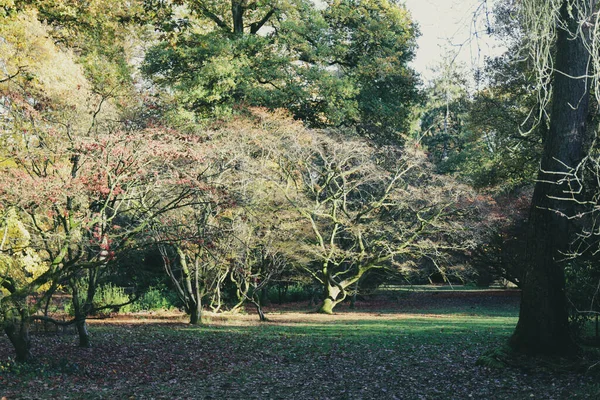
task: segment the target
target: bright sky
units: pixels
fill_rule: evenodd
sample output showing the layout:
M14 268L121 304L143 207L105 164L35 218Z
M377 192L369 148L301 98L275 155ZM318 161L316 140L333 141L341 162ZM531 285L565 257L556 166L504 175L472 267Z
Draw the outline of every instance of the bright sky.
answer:
M484 30L484 13L480 13L481 16L474 27L473 16L483 0L405 0L406 6L413 16L413 20L419 24L422 36L418 40L418 48L416 58L412 65L422 76L425 83L434 76L432 69L442 60L444 54L448 52L459 52L456 60L463 63L468 67L482 65L485 56L498 54L502 49L481 31L478 41L474 36L475 30Z

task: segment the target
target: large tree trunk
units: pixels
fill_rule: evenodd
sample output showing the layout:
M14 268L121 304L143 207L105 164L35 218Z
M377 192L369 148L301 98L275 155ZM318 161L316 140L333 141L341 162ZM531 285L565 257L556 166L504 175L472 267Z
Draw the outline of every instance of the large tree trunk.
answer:
M15 350L16 354L15 360L18 362L27 362L32 359L31 348L31 341L29 335L29 322L25 316L19 323L11 322L6 322L4 329L9 339Z
M201 305L199 304L194 304L191 306L190 313L190 324L195 325L197 325L201 323Z
M582 161L589 101L588 84L587 80L589 53L583 38L572 34L577 28L577 22L568 11L569 4L583 3L583 0L564 0L561 10L561 17L570 31L559 28L556 47L556 58L550 128L544 143L544 152L531 206L528 229L525 270L522 285L522 297L518 324L510 341L511 347L518 352L530 354L569 354L575 347L569 333L564 271L561 261L572 237L571 223L564 215L573 215L575 202L560 200L552 197L566 198L570 190L567 182L558 182L565 177L555 173L565 173Z
M318 313L333 314L333 308L340 302L345 298L345 294L341 299L338 298L341 292L341 290L338 286L327 283L325 286L325 297L320 307L317 311Z
M79 347L86 348L91 347L91 343L86 321L91 305L88 304L88 296L83 301L83 305L79 293L79 289L76 281L71 281L72 299L72 303L74 314L76 320L75 324L79 339Z

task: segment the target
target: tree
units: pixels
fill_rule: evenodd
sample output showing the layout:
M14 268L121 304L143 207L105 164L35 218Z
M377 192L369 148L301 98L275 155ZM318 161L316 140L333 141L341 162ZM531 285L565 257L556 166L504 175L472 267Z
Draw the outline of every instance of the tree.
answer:
M219 250L219 242L224 235L217 222L219 218L223 203L227 201L227 196L220 192L206 193L195 204L177 209L165 214L152 223L151 232L162 259L164 269L185 311L190 317L190 324L201 324L202 306L202 300L204 296L218 290L229 271L223 256Z
M191 13L181 24L160 24L168 30L165 40L148 51L142 68L145 74L161 86L173 88L183 109L194 111L201 118L220 117L231 114L234 108L247 105L289 109L297 118L317 127L338 126L354 126L364 135L384 141L400 141L400 135L406 129L411 105L418 101L417 76L407 65L414 55L417 30L404 7L388 1L330 1L322 11L311 2L300 0L265 3L236 1L186 2ZM161 20L175 21L172 7L169 12L161 13ZM157 4L152 9L162 9Z
M532 1L523 3L523 15L538 26L541 18L544 22L542 32L536 31L529 48L538 54L539 74L546 74L550 57L549 50L553 45L556 50L552 71L552 98L549 130L545 138L541 164L532 200L527 237L527 248L522 287L522 298L518 324L510 341L512 348L520 352L532 354L567 354L573 351L574 345L569 331L563 262L574 232L574 226L567 217L576 214L576 203L562 200L566 194L577 192L576 181L564 178L579 165L585 154L590 91L589 70L593 57L590 53L590 27L594 25L590 18L596 10L596 3L576 0L563 0L544 3Z
M96 93L107 94L125 93L131 89L133 75L130 61L142 35L136 20L143 10L141 0L123 2L112 0L94 0L83 2L78 2L59 0L16 0L16 4L25 9L35 10L38 19L49 27L48 34L61 46L73 50L76 60L84 69L86 77Z
M332 313L334 307L345 298L349 290L368 272L375 269L399 269L405 273L409 267L423 260L431 261L441 273L445 274L444 254L452 250L466 249L472 242L461 226L462 216L467 214L462 207L469 202L467 190L450 179L431 174L423 154L418 148L407 146L401 150L386 149L380 152L361 140L341 140L312 133L306 138L296 139L290 138L289 153L282 158L283 188L292 207L305 224L295 236L301 244L299 264L323 287L324 299L319 312Z
M436 71L437 75L430 83L429 87L425 91L427 95L427 101L423 107L423 111L420 117L420 141L426 147L429 157L440 173L452 173L463 169L465 161L470 155L469 142L473 140L473 134L469 128L467 121L471 102L465 68L461 65L456 65L451 54L447 54L442 61Z
M230 273L230 278L237 288L237 295L239 302L234 308L240 307L244 302L248 301L252 303L256 309L261 322L268 321L262 309L261 291L268 287L271 281L278 277L286 267L287 261L281 252L275 246L272 239L265 234L264 227L259 223L249 224L238 220L235 226L235 238L239 241L236 255L232 262Z
M3 251L11 261L2 284L5 294L1 300L4 310L18 310L4 320L4 330L12 339L19 361L27 361L31 357L28 338L28 328L32 314L38 310L41 303L29 304L27 299L46 285L54 286L54 278L71 267L68 263L63 262L69 251L69 238L65 242L53 241L58 246L45 248L40 239L49 244L56 238L44 236L47 229L51 229L53 216L65 219L66 215L59 216L51 206L31 220L23 209L34 210L38 203L49 202L55 199L56 192L62 190L65 182L58 179L53 181L52 171L59 170L63 175L71 173L61 150L52 155L49 149L56 149L57 138L61 133L68 135L85 127L90 121L85 105L85 99L89 94L89 86L83 75L81 68L72 61L68 52L59 50L47 36L47 28L37 21L35 12L30 11L9 15L0 28L4 39L1 45L6 70L10 78L3 81L0 89L3 95L2 120L2 156L4 160L1 186L2 198L0 207L23 225L28 237L27 246L23 251L32 252L39 258L39 264L43 266L43 273L32 276L25 271L18 272L19 264L15 259L15 249L4 247ZM9 277L22 274L29 279L15 279ZM54 224L59 230L64 225ZM48 289L46 296L53 291Z
M93 303L95 291L109 262L122 251L129 248L131 240L151 221L163 212L193 202L195 192L202 191L201 174L196 168L202 156L194 145L194 138L179 136L166 129L131 130L119 121L114 99L109 94L97 93L85 78L82 68L73 62L70 52L59 49L47 35L47 27L37 21L34 12L16 15L0 28L5 39L2 45L7 71L14 76L1 87L3 98L2 173L0 177L0 207L22 223L29 237L23 250L35 254L44 271L32 277L30 272L24 274L28 279L15 280L20 263L15 248L3 248L3 255L8 255L10 268L1 283L6 292L2 299L3 309L18 310L3 322L5 330L11 337L18 334L23 345L15 345L20 362L28 360L27 325L33 319L49 319L36 313L40 308L39 301L33 306L27 305L27 299L44 287L48 287L40 300L46 300L60 284L72 289L75 318L71 322L76 324L82 347L90 344L84 318L98 308Z
M15 210L6 209L2 216L0 244L0 314L4 330L16 350L16 360L20 362L27 361L31 358L29 332L28 334L29 317L35 310L35 305L30 304L27 300L27 292L19 293L20 289L29 285L47 270L47 266L30 246L31 236L24 225L18 218ZM36 289L36 293L48 287L41 286Z

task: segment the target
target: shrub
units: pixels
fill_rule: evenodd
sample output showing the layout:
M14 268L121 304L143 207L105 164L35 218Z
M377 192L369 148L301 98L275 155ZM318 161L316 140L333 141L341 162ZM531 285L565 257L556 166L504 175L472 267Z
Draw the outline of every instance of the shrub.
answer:
M132 311L136 312L139 311L167 310L174 308L174 304L172 300L169 295L164 288L156 287L150 287L132 306Z
M121 287L115 286L108 284L109 285L102 286L98 289L94 296L94 306L97 308L113 305L117 305L125 303L130 301L130 297L125 293L125 289ZM132 304L128 304L119 308L119 312L127 313L132 311ZM100 313L108 313L114 310L110 309L101 310L103 311Z
M125 289L111 284L98 287L94 297L93 303L95 308L100 308L112 305L118 305L130 301L130 297L125 293ZM73 316L74 314L73 306L71 302L64 305L64 311L69 315ZM120 307L118 311L126 313L132 311L132 304L127 304L127 305ZM111 308L107 308L100 311L99 314L108 314L115 310ZM80 294L82 303L84 294Z

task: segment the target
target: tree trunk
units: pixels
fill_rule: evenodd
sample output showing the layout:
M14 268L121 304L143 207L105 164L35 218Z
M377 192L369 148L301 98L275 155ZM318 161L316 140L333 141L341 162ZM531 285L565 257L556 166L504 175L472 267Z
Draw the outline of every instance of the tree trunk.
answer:
M266 316L265 316L259 301L253 301L254 306L255 305L257 312L259 316L259 320L262 322L266 322L267 320Z
M89 334L87 327L86 318L80 318L82 319L78 319L76 323L75 323L78 334L79 340L79 347L84 348L90 348L91 344Z
M354 291L352 294L350 301L350 309L355 309L357 297L359 286L359 282L358 280L355 284Z
M79 296L79 289L76 281L71 281L72 297L72 303L74 312L74 316L76 320L75 324L79 339L79 347L86 348L92 347L91 344L87 327L86 321L88 313L91 308L91 304L87 304L89 300L88 296L84 301L83 305ZM91 293L88 290L87 296Z
M202 305L201 296L198 292L198 297L197 299L193 299L192 303L190 307L190 324L195 325L199 325L202 321Z
M242 35L244 33L243 18L244 13L246 8L245 3L248 1L240 0L232 0L232 8L233 30L234 34Z
M549 131L544 143L544 151L531 206L528 228L525 270L522 285L522 297L518 324L510 341L511 347L518 352L530 354L569 354L575 347L569 332L564 270L561 260L568 249L571 236L571 222L563 215L574 215L574 202L554 199L552 197L566 198L571 190L566 182L557 182L565 176L557 175L577 166L582 161L586 120L588 113L589 95L587 78L580 78L587 75L589 54L581 35L574 38L572 33L558 27L553 95ZM571 32L576 32L577 22L568 10L570 4L582 3L582 0L564 0L561 10L561 18Z
M197 325L201 323L201 307L198 303L197 305L193 305L190 310L190 324L195 325Z
M333 314L333 309L339 302L344 299L337 299L341 291L339 287L331 284L326 284L325 289L325 297L320 307L317 311L318 313Z
M29 323L26 319L22 319L19 324L11 323L7 323L4 328L5 332L14 348L16 353L16 361L21 363L30 361L32 359L31 348L31 341L29 335Z

